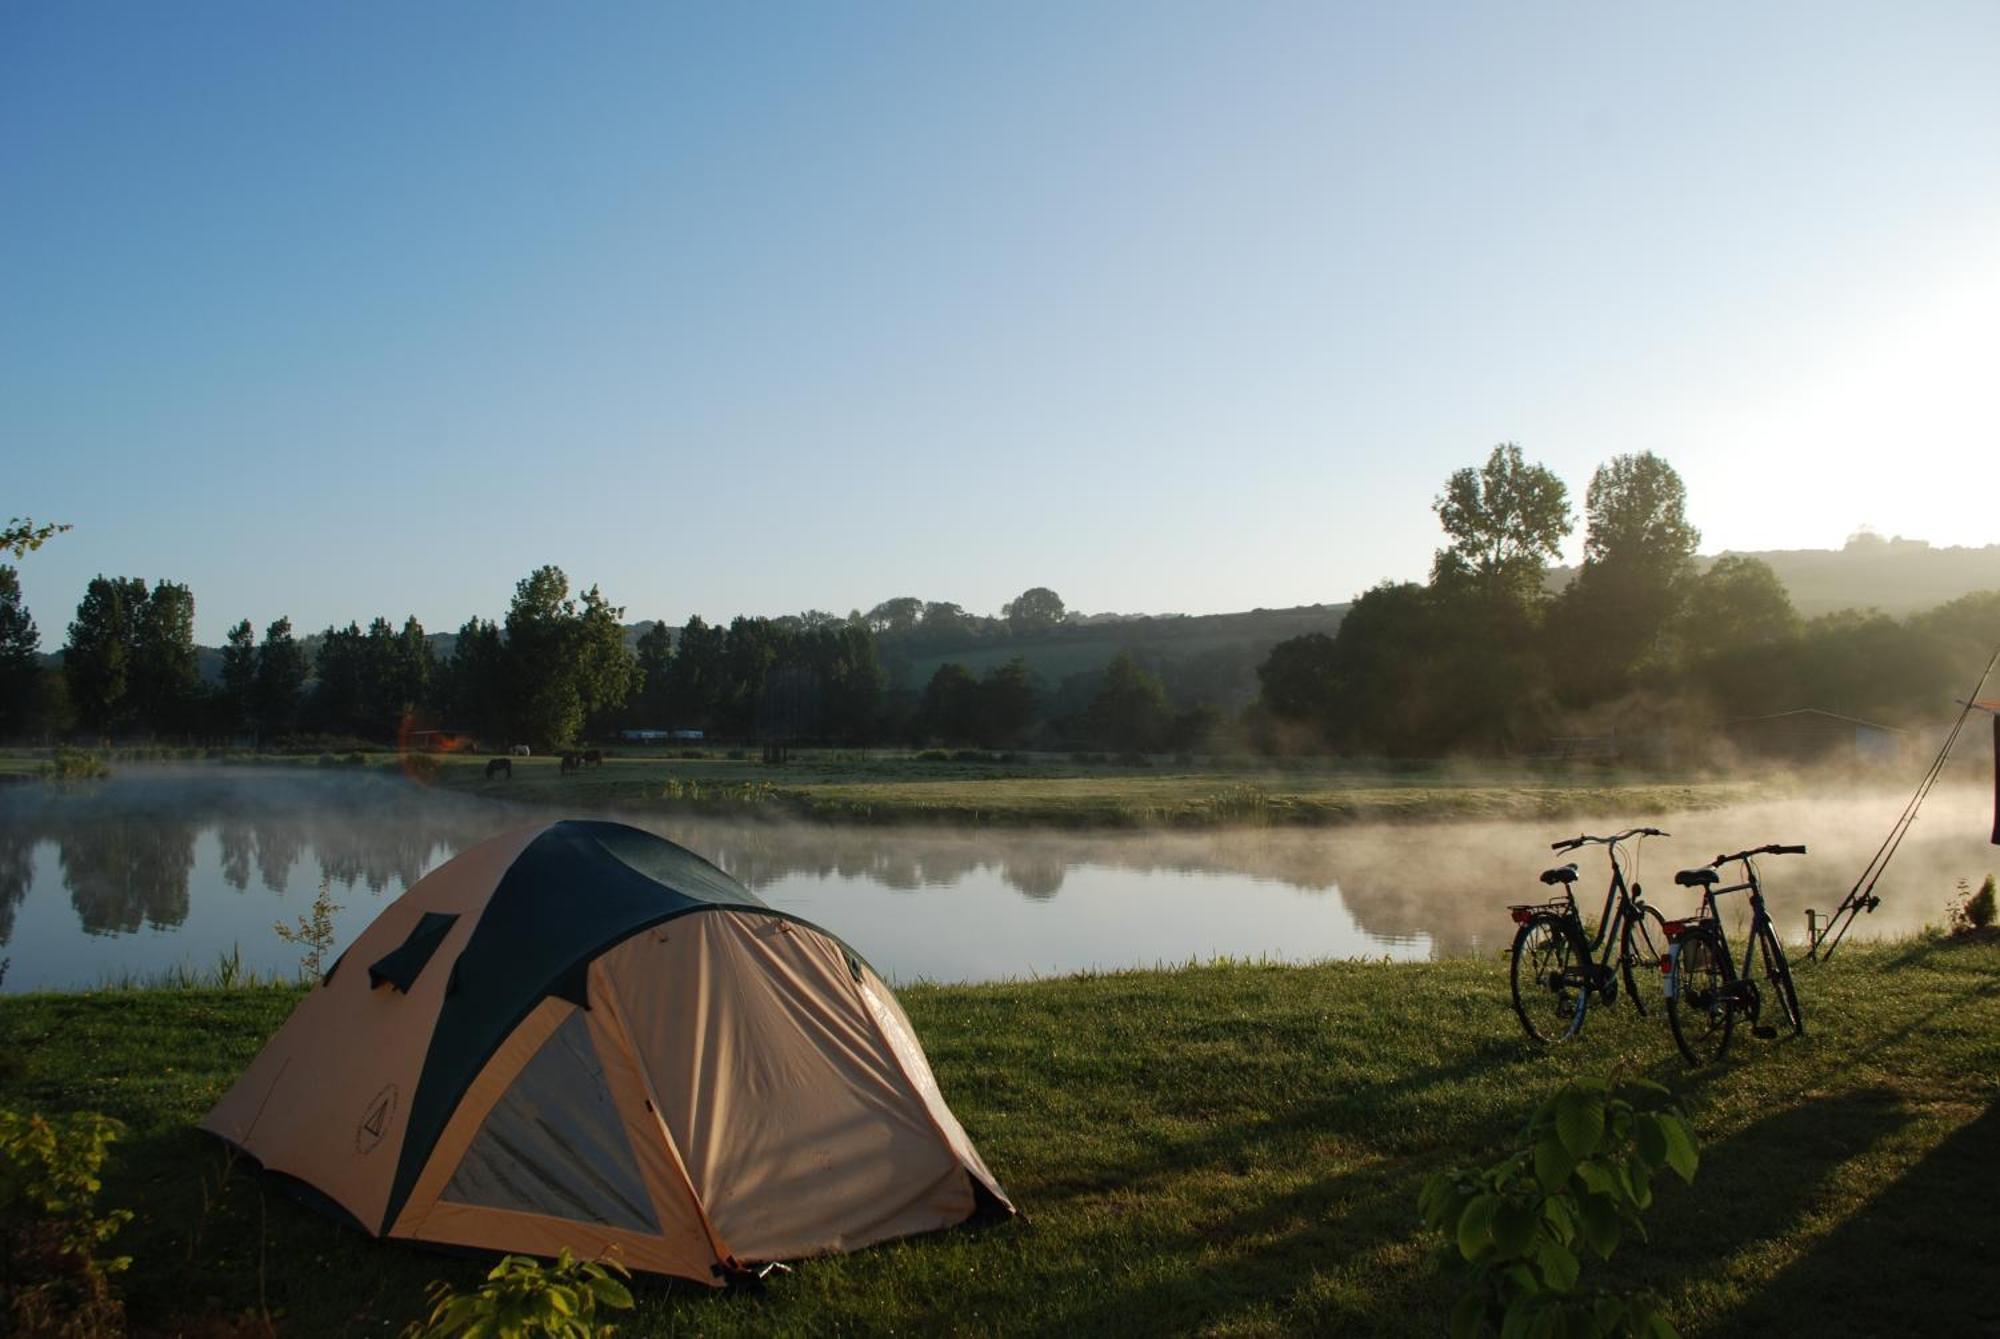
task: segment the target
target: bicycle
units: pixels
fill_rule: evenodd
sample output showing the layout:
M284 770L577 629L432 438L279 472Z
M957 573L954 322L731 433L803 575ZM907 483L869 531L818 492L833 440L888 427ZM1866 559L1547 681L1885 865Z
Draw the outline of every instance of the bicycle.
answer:
M1794 1036L1804 1034L1803 1018L1786 956L1768 914L1754 857L1807 853L1806 846L1771 844L1718 857L1707 866L1678 872L1674 879L1679 886L1701 889L1701 905L1695 917L1666 923L1672 945L1665 968L1668 1021L1678 1047L1691 1066L1720 1059L1727 1050L1739 1013L1751 1022L1753 1037L1776 1038L1777 1027L1762 1022L1763 994L1753 976L1753 963L1761 956L1764 976ZM1714 899L1738 891L1750 892L1752 922L1740 972L1735 965ZM1733 862L1742 862L1745 882L1717 888L1720 867Z
M1662 914L1643 902L1643 891L1637 883L1627 883L1619 844L1637 838L1671 835L1655 828L1635 828L1610 836L1585 836L1554 843L1550 849L1561 852L1596 843L1607 846L1612 874L1595 936L1587 934L1572 886L1579 875L1575 862L1542 872L1542 883L1563 889L1560 900L1509 907L1518 928L1512 947L1511 985L1515 1010L1531 1040L1544 1043L1569 1039L1581 1031L1593 994L1608 1006L1615 1002L1619 977L1641 1018L1648 1012L1638 988L1638 975L1658 973L1669 943Z

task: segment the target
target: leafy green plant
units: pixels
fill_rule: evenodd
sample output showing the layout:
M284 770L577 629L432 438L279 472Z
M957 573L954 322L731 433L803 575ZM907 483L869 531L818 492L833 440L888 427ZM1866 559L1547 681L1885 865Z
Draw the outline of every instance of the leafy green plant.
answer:
M1996 881L1994 875L1988 874L1975 894L1965 879L1957 880L1956 895L1948 910L1951 933L1966 933L1991 926L1996 918Z
M94 1203L101 1186L99 1174L109 1149L123 1129L117 1121L97 1113L77 1113L58 1119L0 1109L0 1291L4 1291L6 1331L14 1335L83 1339L124 1333L123 1306L110 1287L110 1276L127 1269L130 1257L99 1256L99 1252L133 1216L127 1209L100 1213Z
M1608 1261L1628 1234L1646 1239L1641 1213L1651 1204L1653 1177L1667 1169L1690 1183L1699 1165L1693 1129L1659 1084L1586 1078L1570 1082L1539 1105L1526 1128L1522 1147L1486 1169L1453 1169L1432 1176L1418 1196L1424 1221L1447 1237L1450 1251L1471 1275L1450 1316L1452 1339L1494 1334L1510 1339L1546 1336L1640 1336L1667 1339L1678 1332L1648 1299L1580 1286L1584 1251Z
M275 933L285 942L302 948L300 968L302 977L310 980L321 975L327 953L331 951L335 938L334 914L344 908L331 900L331 878L323 878L309 912L291 925L280 922L274 926Z
M551 1339L592 1339L614 1333L613 1327L596 1319L598 1309L631 1309L633 1297L617 1276L630 1277L624 1267L613 1259L579 1261L565 1248L552 1266L515 1254L503 1257L476 1291L461 1294L440 1280L427 1290L432 1309L427 1319L407 1326L402 1339L446 1339L450 1336L513 1339L547 1336Z
M111 775L111 769L103 758L89 751L58 746L49 762L42 765L40 772L44 778L61 781L102 779Z

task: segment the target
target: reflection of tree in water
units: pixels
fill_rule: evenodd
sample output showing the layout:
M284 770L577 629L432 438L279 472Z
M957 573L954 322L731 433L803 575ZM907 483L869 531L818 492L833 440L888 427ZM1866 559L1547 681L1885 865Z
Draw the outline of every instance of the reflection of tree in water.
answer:
M1335 893L1367 934L1392 941L1428 936L1441 952L1459 952L1482 946L1501 931L1512 932L1504 907L1538 870L1533 833L1517 823L1378 826L1322 830L1227 829L1207 832L1077 833L905 828L891 829L634 818L708 856L755 890L794 876L861 878L898 890L953 886L977 870L990 870L1019 894L1038 901L1052 898L1083 869L1247 877L1309 892Z
M1024 857L1007 860L1002 867L1002 877L1007 884L1031 899L1042 901L1053 898L1061 888L1069 867L1068 862L1058 854L1034 851Z
M253 829L239 821L230 820L218 825L217 834L221 857L221 871L226 883L239 892L247 890L251 863L255 849L255 835Z
M31 833L9 829L0 829L0 947L10 941L17 909L25 898L33 876L33 851L37 838Z
M249 888L253 867L267 891L284 893L302 859L315 858L321 870L349 886L363 882L376 893L413 884L436 856L448 856L519 820L519 814L446 796L417 795L399 778L293 778L277 772L148 774L136 772L79 792L55 792L36 787L0 800L0 943L10 934L15 908L25 896L32 876L31 848L42 839L57 843L64 885L88 934L130 933L147 924L167 929L187 920L198 861L197 838L212 827L217 835L216 876L240 892Z
M132 933L146 923L158 928L174 928L185 921L189 908L189 877L195 865L196 825L160 817L104 819L57 835L64 881L85 932L93 934Z

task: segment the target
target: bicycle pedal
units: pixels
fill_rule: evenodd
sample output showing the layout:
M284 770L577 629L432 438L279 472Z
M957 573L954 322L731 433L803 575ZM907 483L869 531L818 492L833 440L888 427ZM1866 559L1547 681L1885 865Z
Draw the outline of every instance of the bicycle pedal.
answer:
M1777 1028L1771 1025L1757 1024L1752 1027L1752 1035L1758 1039L1767 1040L1775 1039L1778 1034Z

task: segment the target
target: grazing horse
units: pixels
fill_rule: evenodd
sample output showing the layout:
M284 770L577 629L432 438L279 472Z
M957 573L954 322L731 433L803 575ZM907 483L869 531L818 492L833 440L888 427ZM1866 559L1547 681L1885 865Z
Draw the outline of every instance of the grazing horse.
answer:
M530 757L532 752L530 746L525 744L517 744L511 747L510 752L513 756L524 757Z
M580 755L573 753L565 753L561 755L560 766L560 773L566 775L579 770L582 764Z
M511 761L504 757L497 757L489 760L485 768L485 778L491 780L497 776L511 779L512 771Z
M596 749L586 750L582 755L582 760L584 764L592 766L600 766L603 760L603 755L601 751Z

